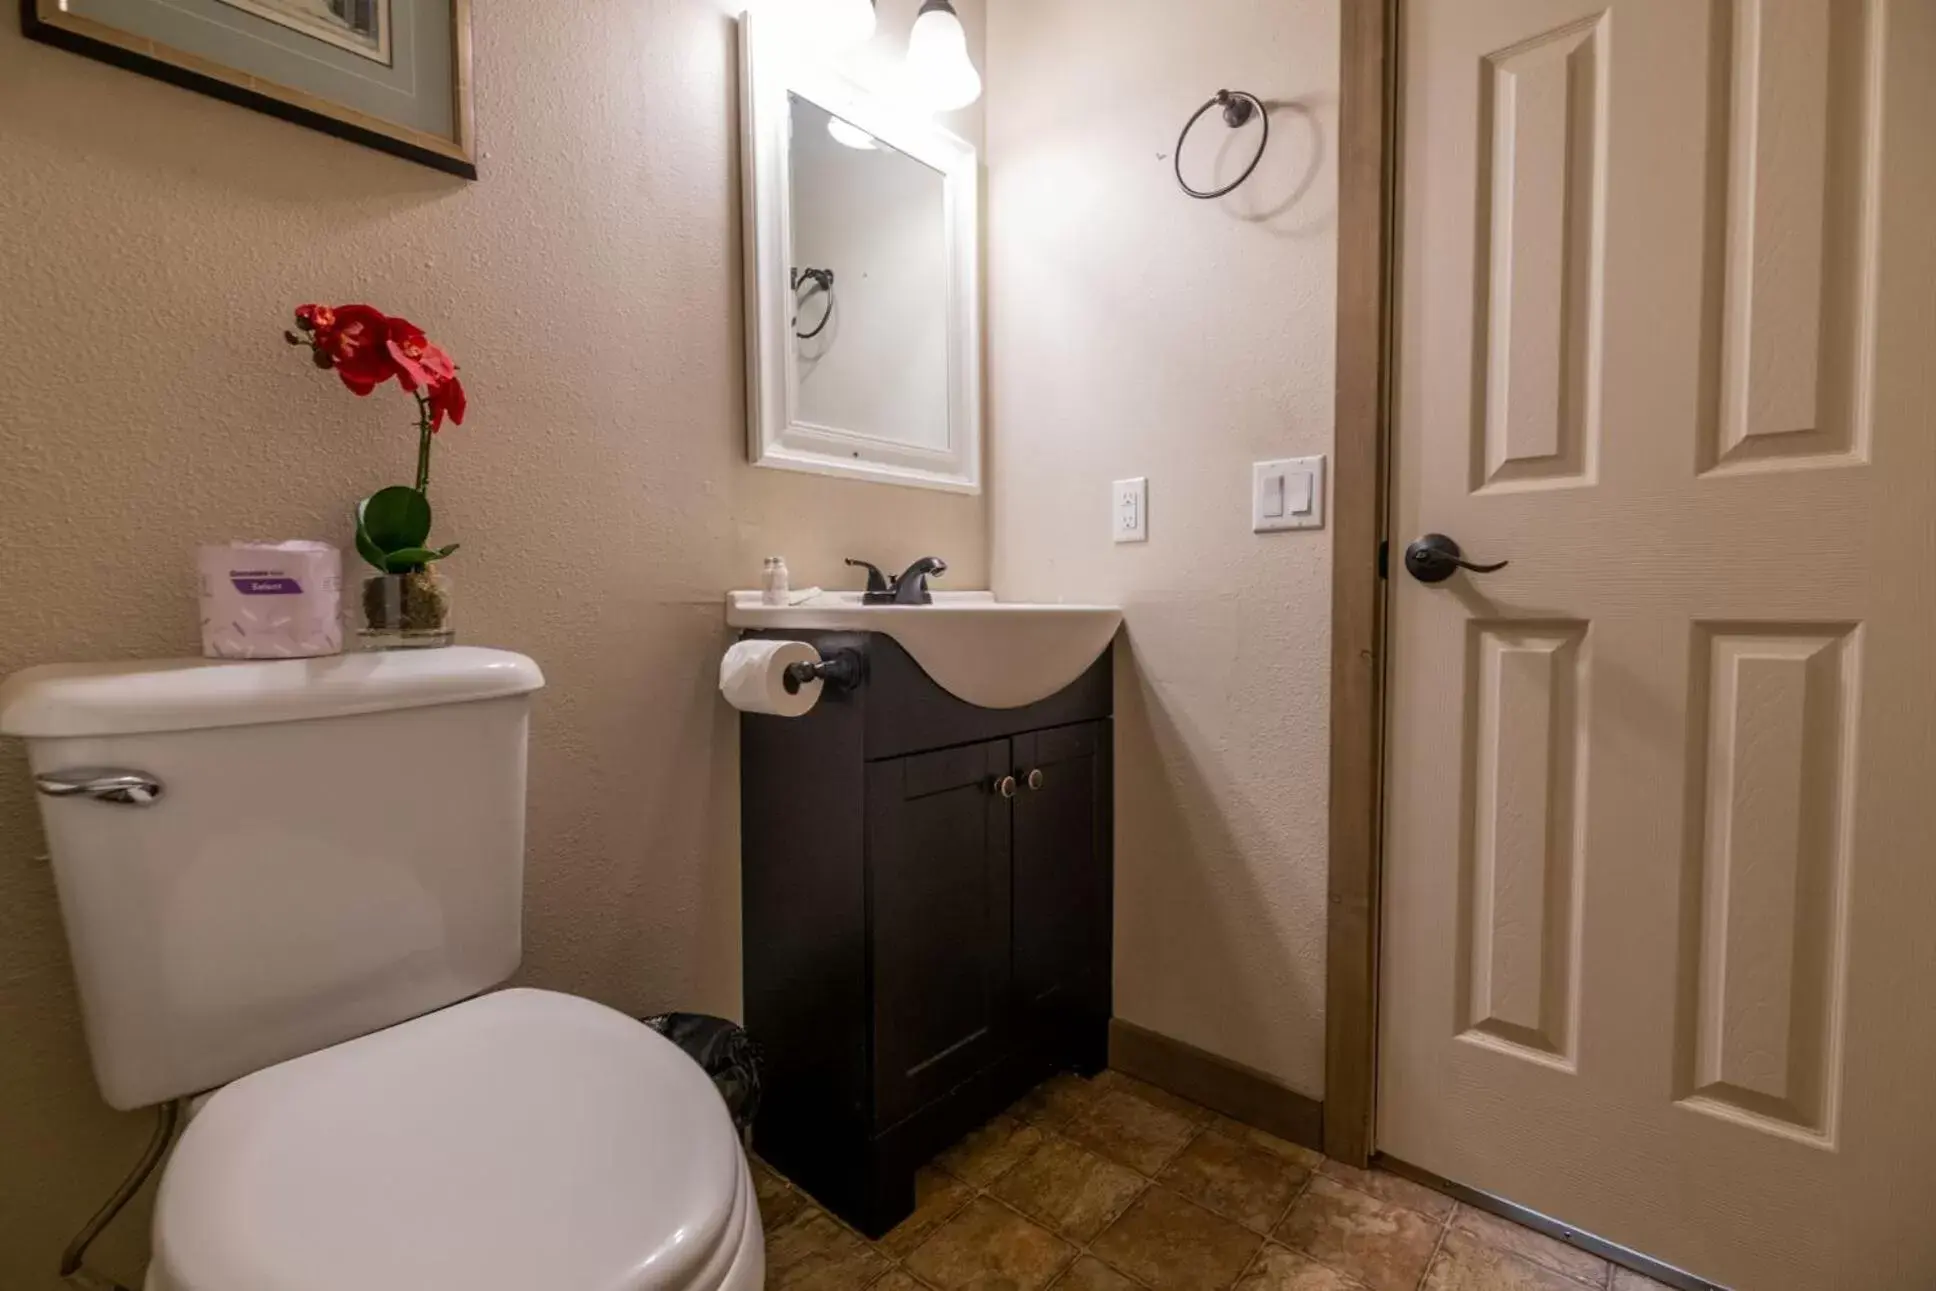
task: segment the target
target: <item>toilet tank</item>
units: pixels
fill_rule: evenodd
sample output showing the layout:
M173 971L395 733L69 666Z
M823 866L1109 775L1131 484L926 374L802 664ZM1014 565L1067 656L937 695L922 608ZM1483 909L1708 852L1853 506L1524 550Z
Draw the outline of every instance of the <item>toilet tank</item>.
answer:
M536 663L505 651L454 647L309 660L58 665L22 671L0 686L0 734L26 738L97 1080L108 1103L123 1110L186 1095L450 1004L506 980L519 962L529 697L544 684ZM93 768L135 772L160 784L159 795L49 796L65 773Z

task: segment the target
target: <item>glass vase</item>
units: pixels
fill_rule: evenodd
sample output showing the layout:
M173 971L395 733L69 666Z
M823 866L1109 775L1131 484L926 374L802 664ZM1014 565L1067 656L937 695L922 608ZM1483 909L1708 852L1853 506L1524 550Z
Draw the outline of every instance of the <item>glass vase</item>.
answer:
M377 650L448 647L456 639L452 621L451 583L432 567L406 573L378 575L365 579L362 591L362 624L358 633L363 649Z

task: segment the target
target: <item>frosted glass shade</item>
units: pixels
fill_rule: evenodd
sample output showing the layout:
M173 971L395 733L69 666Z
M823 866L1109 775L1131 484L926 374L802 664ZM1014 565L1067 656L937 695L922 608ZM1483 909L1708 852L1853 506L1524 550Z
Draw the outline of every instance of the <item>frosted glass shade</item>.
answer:
M966 32L950 4L926 6L911 30L906 64L911 87L925 106L937 111L949 111L968 106L980 97L983 83L968 53Z

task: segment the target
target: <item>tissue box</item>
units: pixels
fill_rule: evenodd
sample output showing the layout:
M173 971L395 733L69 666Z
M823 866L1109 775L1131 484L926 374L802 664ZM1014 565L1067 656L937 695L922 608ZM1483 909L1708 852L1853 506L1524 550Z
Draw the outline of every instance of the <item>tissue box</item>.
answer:
M295 541L276 543L242 543L200 548L201 622L204 654L211 659L286 659L341 654L343 646L341 607L342 558L339 550L324 543Z

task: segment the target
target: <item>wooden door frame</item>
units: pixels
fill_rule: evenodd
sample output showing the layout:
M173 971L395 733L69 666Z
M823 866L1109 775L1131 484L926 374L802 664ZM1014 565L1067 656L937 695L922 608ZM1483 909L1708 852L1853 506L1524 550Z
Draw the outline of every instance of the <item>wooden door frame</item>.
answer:
M1398 37L1401 0L1342 0L1341 37L1331 684L1324 1153L1362 1168L1374 1151L1382 815L1386 584L1381 553L1387 525L1397 157Z

